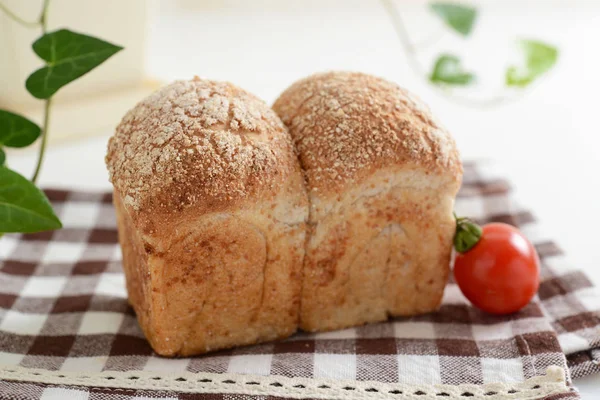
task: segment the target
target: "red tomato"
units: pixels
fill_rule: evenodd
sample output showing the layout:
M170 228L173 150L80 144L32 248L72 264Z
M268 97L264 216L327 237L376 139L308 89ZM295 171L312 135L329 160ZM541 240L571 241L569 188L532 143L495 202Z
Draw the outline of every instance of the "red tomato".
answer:
M454 273L455 279L462 292L471 303L482 310L495 314L507 314L515 312L527 305L538 290L539 284L539 259L533 245L515 228L509 225L501 223L491 223L483 226L483 234L475 246L465 253L458 253L455 260Z

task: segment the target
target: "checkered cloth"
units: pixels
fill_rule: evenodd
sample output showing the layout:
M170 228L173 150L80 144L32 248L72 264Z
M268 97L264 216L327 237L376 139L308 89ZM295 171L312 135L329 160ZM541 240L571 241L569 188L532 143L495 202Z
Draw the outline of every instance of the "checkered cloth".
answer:
M333 332L315 334L299 333L285 341L223 351L196 358L166 359L155 355L145 340L127 300L111 194L56 190L46 191L64 225L63 230L33 234L4 236L0 241L0 363L4 366L4 380L0 381L0 393L11 399L65 398L69 394L76 394L80 399L181 398L239 398L231 395L200 394L102 387L37 380L33 376L44 376L43 371L84 372L86 378L105 371L144 371L152 373L194 373L239 374L377 382L395 384L435 385L486 384L492 382L516 383L545 373L548 366L555 365L565 370L568 377L577 378L600 371L600 297L584 273L569 264L558 247L539 232L531 213L518 207L509 198L509 185L486 164L466 164L463 186L456 203L456 214L470 216L480 223L499 221L516 225L533 241L542 261L542 281L537 298L517 314L503 317L488 315L470 306L452 281L446 289L442 308L436 313ZM41 371L19 379L6 379L8 373L16 373L20 371ZM577 393L566 393L563 398L577 398Z

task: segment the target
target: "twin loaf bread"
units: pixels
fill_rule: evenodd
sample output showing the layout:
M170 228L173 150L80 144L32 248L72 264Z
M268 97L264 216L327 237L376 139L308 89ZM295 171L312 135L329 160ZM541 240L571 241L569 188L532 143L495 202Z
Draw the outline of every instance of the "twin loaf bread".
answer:
M453 140L433 119L425 106L399 87L382 79L355 73L330 73L311 76L291 86L274 104L276 114L257 98L230 84L197 79L170 84L136 106L123 120L109 144L107 163L111 176L129 298L144 332L156 352L163 355L187 355L290 336L298 327L308 331L331 330L385 319L390 315L411 315L435 310L440 303L448 272L454 222L452 214L454 198L461 182L462 169Z
M370 322L385 320L388 316L405 316L433 311L439 306L447 278L455 223L452 212L455 197L461 182L462 168L453 138L433 119L428 109L421 101L391 82L360 73L331 72L312 76L295 83L278 98L273 107L288 128L297 149L309 196L310 211L302 293L300 327L309 331L332 330Z
M167 356L196 354L218 349L287 337L297 330L307 212L307 200L299 167L289 136L280 120L266 104L252 95L230 84L195 79L169 85L144 100L127 114L110 140L106 160L113 185L121 248L129 298L145 335L156 352Z

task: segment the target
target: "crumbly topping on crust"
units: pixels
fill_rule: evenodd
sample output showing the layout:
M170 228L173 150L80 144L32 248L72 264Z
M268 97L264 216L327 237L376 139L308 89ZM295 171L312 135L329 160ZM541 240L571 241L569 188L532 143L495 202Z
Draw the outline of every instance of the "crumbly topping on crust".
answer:
M143 210L148 213L180 210L185 206L201 203L208 207L250 197L260 188L271 187L284 178L291 169L290 156L293 152L289 136L278 117L262 100L229 83L195 78L189 81L177 81L159 90L135 106L122 120L109 142L106 160L111 181L120 194L126 206L135 211Z
M386 80L361 73L339 72L331 72L314 75L299 81L286 90L275 103L273 107L288 127L299 152L302 166L305 172L310 190L328 192L368 175L377 169L410 163L422 166L433 173L450 174L456 179L460 179L462 169L454 140L449 134L432 116L427 106L409 92Z

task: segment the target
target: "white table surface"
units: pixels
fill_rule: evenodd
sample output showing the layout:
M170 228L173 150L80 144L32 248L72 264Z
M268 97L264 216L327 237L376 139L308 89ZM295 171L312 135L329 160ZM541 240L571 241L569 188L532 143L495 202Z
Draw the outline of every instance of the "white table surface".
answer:
M521 202L533 209L547 231L596 284L600 285L600 257L597 253L600 221L600 133L598 127L600 112L600 53L597 49L597 40L600 36L600 1L526 1L520 2L484 1L474 40L463 43L450 37L442 40L424 59L441 50L467 48L465 60L474 69L483 71L483 92L496 90L507 57L512 57L507 47L515 36L538 37L560 47L560 60L554 71L518 102L492 109L474 109L459 105L437 93L408 66L391 25L378 1L338 0L291 2L268 0L246 2L233 0L220 2L180 0L161 2L149 37L147 63L148 73L165 81L197 75L234 82L270 102L291 82L313 72L334 69L358 70L384 76L399 83L422 97L454 135L465 159L491 159L499 163L515 186ZM41 179L41 185L100 189L110 189L103 161L108 135L49 148ZM417 4L399 4L415 37L422 38L440 28ZM574 382L585 399L597 399L600 391L600 374ZM11 154L10 166L29 175L35 156L30 152Z

